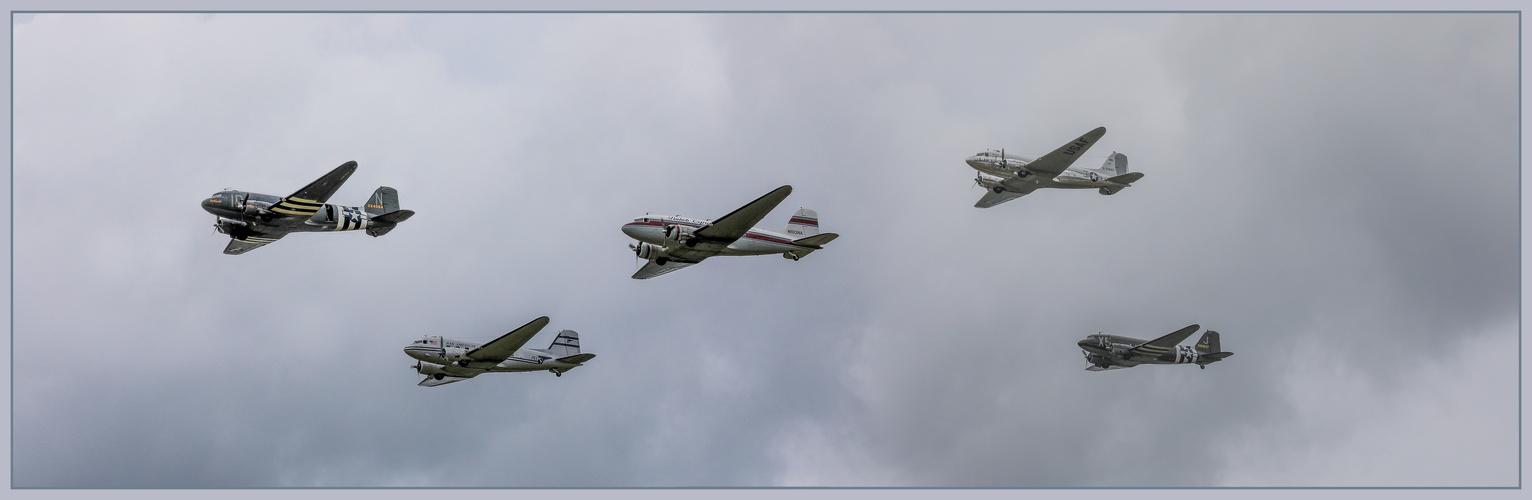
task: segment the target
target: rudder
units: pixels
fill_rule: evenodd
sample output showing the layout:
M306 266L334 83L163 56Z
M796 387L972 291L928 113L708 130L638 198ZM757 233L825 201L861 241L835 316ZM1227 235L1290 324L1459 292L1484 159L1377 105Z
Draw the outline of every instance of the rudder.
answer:
M367 213L371 215L380 215L398 211L400 210L397 191L393 188L385 186L380 186L373 194L366 204L364 208Z
M561 330L547 350L559 358L580 354L579 340L577 332L570 330Z
M1126 155L1114 151L1099 169L1105 171L1114 172L1113 176L1120 176L1128 173L1128 164Z
M819 234L819 226L817 214L814 210L804 208L800 208L790 219L784 232L795 239L799 239Z
M1208 330L1195 345L1198 354L1208 354L1221 352L1219 339L1219 335L1216 331Z

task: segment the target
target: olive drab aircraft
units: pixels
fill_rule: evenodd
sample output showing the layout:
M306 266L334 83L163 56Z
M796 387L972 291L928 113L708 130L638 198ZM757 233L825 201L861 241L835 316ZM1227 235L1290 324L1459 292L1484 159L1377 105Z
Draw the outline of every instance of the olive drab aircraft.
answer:
M1128 173L1127 155L1113 152L1102 166L1096 169L1071 167L1105 132L1105 127L1099 127L1035 160L1007 154L1002 150L987 150L967 159L965 163L977 170L975 183L987 191L974 206L980 208L988 208L1028 194L1039 188L1081 189L1096 188L1103 195L1111 195L1143 177L1143 173Z
M752 227L761 220L791 193L791 186L784 185L738 209L715 220L695 219L678 216L647 215L637 218L621 227L625 234L639 241L637 245L629 245L637 257L647 261L631 278L646 279L682 269L717 255L758 255L781 254L788 259L797 261L838 237L836 233L820 233L817 212L801 208L791 217L782 234Z
M1233 352L1221 352L1219 342L1219 333L1208 330L1194 346L1177 345L1201 327L1194 324L1153 340L1148 341L1122 336L1103 334L1090 335L1077 343L1084 353L1086 360L1092 365L1086 368L1089 372L1132 367L1142 364L1196 364L1205 369L1207 365L1231 356Z
M339 206L325 203L358 167L356 161L348 161L289 196L283 197L225 189L202 201L202 208L218 217L214 225L215 230L232 238L223 253L233 255L242 254L275 241L292 232L315 232L361 230L374 237L388 233L399 223L414 215L413 211L399 209L397 190L386 185L377 189L364 207Z
M572 330L561 330L547 349L524 348L526 343L549 323L549 317L542 316L502 336L482 345L448 339L435 335L427 335L404 348L404 352L418 362L411 368L424 377L417 385L430 387L461 381L489 372L517 372L548 371L559 376L593 358L595 354L580 352L578 333Z

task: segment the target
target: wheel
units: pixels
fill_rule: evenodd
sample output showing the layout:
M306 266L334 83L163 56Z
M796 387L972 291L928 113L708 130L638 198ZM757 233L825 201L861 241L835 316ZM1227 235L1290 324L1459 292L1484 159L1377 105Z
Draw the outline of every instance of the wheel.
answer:
M433 378L438 381L444 379L445 375L441 373L437 373L432 375Z
M555 372L556 377L561 377L561 372Z
M1206 367L1206 365L1199 365L1200 369L1205 369Z
M657 265L661 265L662 266L667 264L669 259L661 257L663 258L658 258L654 261Z
M697 245L697 241L694 239L689 239L685 241L684 245L690 248L690 247L694 247Z
M1004 192L1004 188L999 186L994 187L990 190L996 194L1000 194Z

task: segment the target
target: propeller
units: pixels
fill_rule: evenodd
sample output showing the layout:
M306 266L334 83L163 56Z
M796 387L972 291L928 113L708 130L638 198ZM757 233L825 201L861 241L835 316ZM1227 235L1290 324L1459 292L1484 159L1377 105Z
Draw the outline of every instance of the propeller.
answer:
M642 267L644 263L644 259L640 258L637 253L638 247L630 242L628 245L634 256L635 262L635 269L643 268Z

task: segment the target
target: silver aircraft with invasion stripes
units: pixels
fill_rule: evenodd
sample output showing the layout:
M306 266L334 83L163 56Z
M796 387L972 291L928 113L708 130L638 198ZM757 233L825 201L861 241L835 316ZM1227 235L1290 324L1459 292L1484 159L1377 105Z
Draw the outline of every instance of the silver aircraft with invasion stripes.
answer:
M488 372L518 372L549 371L559 376L593 358L595 354L580 352L578 333L572 330L561 330L547 349L525 348L525 344L549 323L549 317L543 316L483 345L449 339L436 335L427 335L404 348L404 352L418 361L412 367L418 374L426 376L416 385L431 387L469 379Z
M1198 330L1201 326L1194 324L1164 336L1148 341L1122 336L1103 334L1090 335L1077 343L1090 365L1088 371L1100 371L1132 367L1142 364L1196 364L1205 369L1207 365L1231 356L1232 352L1221 352L1218 332L1208 330L1194 346L1177 345Z
M836 233L820 233L817 212L802 207L791 217L784 231L780 233L751 227L761 220L791 193L791 186L784 185L734 211L715 220L695 219L678 216L644 215L622 226L623 233L641 242L630 246L636 256L647 261L631 278L646 279L682 269L717 255L758 255L779 254L795 262L838 237Z
M966 163L977 171L974 183L988 190L974 206L980 208L988 208L1028 194L1039 188L1083 189L1096 188L1101 195L1111 195L1127 187L1145 174L1128 172L1127 155L1113 152L1102 166L1096 169L1073 167L1074 163L1097 141L1105 134L1105 127L1099 127L1039 158L1033 159L1006 154L1003 150L986 150L967 159Z
M375 237L388 233L399 223L414 215L413 211L400 209L396 189L387 186L379 187L363 207L337 206L326 202L358 167L356 161L348 161L289 196L283 197L233 190L219 191L201 202L203 209L217 216L214 229L232 238L223 253L233 255L242 254L275 241L292 232L320 232L362 230Z

